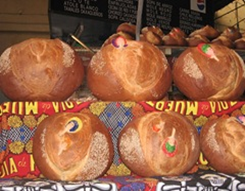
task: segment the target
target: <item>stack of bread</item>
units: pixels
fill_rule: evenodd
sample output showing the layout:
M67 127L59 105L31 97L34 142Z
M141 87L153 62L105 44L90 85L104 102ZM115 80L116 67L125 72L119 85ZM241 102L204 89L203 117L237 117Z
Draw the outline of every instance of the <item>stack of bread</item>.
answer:
M223 45L233 49L245 49L245 41L243 33L233 26L231 27L227 27L224 31L219 31L210 25L206 25L201 28L194 30L190 34L186 34L182 29L178 27L173 27L166 35L160 27L154 26L147 26L142 28L141 33L141 40L146 41L158 46L192 46L190 47L196 46L200 43L209 43ZM123 23L118 26L116 33L112 35L109 39L114 38L121 35L128 39L135 40L135 25L128 23Z
M99 65L93 62L108 63L100 54L111 47L110 54L111 61L118 70L119 66L121 70L127 61L123 56L123 63L117 66L118 61L111 55L114 55L113 51L117 51L120 55L119 49L113 48L113 42L117 41L118 37L124 38L125 42L132 43L130 42L139 43L148 42L148 47L151 44L156 46L167 45L176 45L180 46L189 45L178 57L171 66L173 83L180 91L185 96L181 98L199 101L216 100L239 100L243 94L245 88L244 73L245 69L243 59L230 47L233 47L233 41L240 38L241 33L233 27L230 27L222 33L219 32L211 26L207 25L200 29L194 31L187 36L180 28L173 28L166 36L159 27L152 26L142 28L140 41L137 42L134 40L135 36L135 25L128 23L123 23L118 26L117 35L112 35L104 44L98 54L93 57L90 67L91 69L93 65ZM90 89L99 97L99 89L92 81ZM227 44L218 42L217 38L222 39L226 38L230 40L226 42ZM132 76L132 71L127 71L130 77L127 77L130 81ZM88 76L90 81L91 77L96 75L89 72ZM115 96L113 94L109 100L115 100ZM129 48L130 47L125 47L124 56ZM149 56L147 51L144 50L144 55ZM130 59L132 59L132 52L130 49ZM152 59L156 57L152 52ZM100 77L99 81L105 83ZM125 78L128 75L122 74ZM227 45L232 41L232 45ZM145 62L147 59L141 59ZM130 39L126 37L130 35ZM106 45L110 46L105 48Z
M202 101L214 101L237 100L241 97L245 89L245 73L244 62L238 54L222 41L226 39L233 41L233 48L240 38L239 32L232 29L220 33L209 25L188 35L179 28L173 28L167 35L158 27L146 27L142 28L139 42L135 40L135 26L125 22L117 28L117 33L110 36L93 56L85 72L82 60L72 47L58 39L30 39L6 49L0 57L0 86L3 93L13 101L65 101L86 81L87 88L95 98L101 101L157 101L166 99L173 83L189 100ZM88 113L82 114L72 114L62 113L48 117L38 126L34 142L34 157L38 166L45 176L51 179L60 180L81 180L92 179L104 174L111 163L113 154L111 142L108 131L93 114ZM211 146L204 147L214 140L207 139L202 135L200 148L197 132L192 123L179 114L173 112L163 113L152 113L136 119L122 130L118 145L122 159L133 172L142 176L166 176L180 175L188 171L195 163L202 148L210 162L216 166L213 157L209 157ZM164 53L158 48L162 45L177 46L189 46L179 56L171 67ZM217 141L223 141L228 136L222 136ZM76 141L82 137L84 142ZM225 153L215 152L217 156ZM220 149L231 149L225 148L220 144ZM72 154L76 158L69 158ZM224 172L238 172L233 170ZM105 161L100 160L105 156ZM206 130L202 130L204 135ZM153 156L157 160L152 160Z
M154 26L142 28L139 41L135 40L136 25L128 23L121 23L114 34L108 38L92 58L89 64L85 69L80 57L72 47L58 39L30 39L10 47L3 52L0 58L0 87L2 91L10 100L17 101L60 101L67 100L78 88L79 90L86 80L86 87L82 91L87 90L96 99L104 101L143 101L148 100L155 101L164 99L168 99L168 93L173 82L188 99L197 100L236 100L243 94L244 88L244 67L243 61L239 55L230 48L235 46L233 42L243 38L241 33L233 27L229 27L221 33L212 27L207 25L200 29L194 31L188 35L179 28L175 27L166 35L160 28ZM189 46L176 60L175 64L171 65L164 54L158 47L162 45L179 46ZM242 47L241 40L238 47Z

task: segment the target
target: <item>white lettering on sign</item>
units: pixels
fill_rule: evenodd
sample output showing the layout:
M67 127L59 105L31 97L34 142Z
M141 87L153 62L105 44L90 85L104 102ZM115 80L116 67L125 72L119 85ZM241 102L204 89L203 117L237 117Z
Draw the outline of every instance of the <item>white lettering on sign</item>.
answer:
M108 6L108 18L110 19L114 19L127 22L136 23L137 9L137 4L133 3L136 1L128 0L110 0Z
M184 31L188 33L188 32L193 31L196 29L203 27L203 19L201 15L201 13L194 11L182 8L179 8L179 27ZM200 23L202 24L199 24Z
M162 28L162 29L171 30L172 27L170 25L172 14L173 5L164 4L163 2L157 2L153 0L147 0L146 3L146 25L151 26L158 26Z
M96 4L98 0L65 0L63 4L64 8L64 10L68 12L77 13L93 16L99 17L103 17L103 12L99 10L99 9L96 5Z

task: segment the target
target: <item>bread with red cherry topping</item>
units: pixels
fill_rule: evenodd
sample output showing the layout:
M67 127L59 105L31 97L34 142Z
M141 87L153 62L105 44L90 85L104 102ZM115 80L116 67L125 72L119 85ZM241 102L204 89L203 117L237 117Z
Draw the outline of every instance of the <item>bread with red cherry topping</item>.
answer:
M172 77L171 70L166 57L160 49L153 44L143 41L128 40L122 37L118 37L111 42L111 43L104 46L94 55L87 69L87 83L89 88L94 96L103 101L133 101L160 100L167 94L172 82Z
M206 101L208 100L212 101L237 100L243 94L245 87L245 71L244 62L241 57L233 50L227 47L222 45L212 44L207 44L203 43L198 45L197 47L189 47L179 55L173 65L172 72L173 76L173 80L178 89L187 97L192 100L201 101Z
M172 111L156 112L158 111L148 113L129 122L120 133L118 141L118 147L120 156L125 165L133 172L138 175L143 176L178 176L183 174L190 170L195 164L200 154L199 138L197 130L190 120L178 113Z

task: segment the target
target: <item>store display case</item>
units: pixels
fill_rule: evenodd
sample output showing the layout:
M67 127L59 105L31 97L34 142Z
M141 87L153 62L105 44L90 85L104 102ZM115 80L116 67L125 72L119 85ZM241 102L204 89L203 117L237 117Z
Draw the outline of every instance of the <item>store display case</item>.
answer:
M215 119L221 117L237 117L245 115L245 103L242 99L235 101L192 101L187 99L179 100L173 100L174 86L169 90L168 99L156 101L126 102L117 102L92 100L87 98L92 96L85 84L76 91L76 96L65 101L57 102L28 101L19 102L11 101L6 98L0 105L0 190L89 190L100 191L123 190L155 190L159 191L170 190L245 190L245 179L244 174L227 174L219 172L212 168L201 152L199 157L192 169L183 175L167 177L162 176L148 177L142 177L135 174L122 162L118 150L118 137L123 128L132 120L150 112L173 111L181 114L191 120L199 133L206 122L210 119ZM99 118L107 128L112 138L114 154L113 162L109 169L104 175L93 180L69 181L56 181L45 178L36 165L33 156L33 138L38 125L44 119L56 113L65 112L81 112L89 111ZM134 16L137 11L137 1L126 1L116 0L112 1L92 0L66 0L60 1L50 0L49 11L51 38L59 38L73 46L83 61L86 68L94 53L98 51L105 40L116 31L117 26L123 22L137 23ZM213 26L213 5L208 1L174 1L146 0L143 13L142 25L158 25L167 33L173 26L181 27L187 33L208 24ZM178 57L188 46L157 46L166 56L170 62ZM71 33L94 51L89 51L71 38ZM245 50L235 50L245 60Z
M57 37L69 42L70 40L69 34L72 33L89 45L101 44L109 36L115 32L116 28L120 23L125 22L136 24L136 19L139 1L130 1L124 2L120 0L105 0L101 1L95 0L82 1L76 0L63 0L61 1L49 0L49 15L51 36L52 38ZM191 1L187 0L179 2L180 1L175 1L165 0L164 2L159 0L149 0L144 1L141 20L142 26L159 26L166 34L174 27L179 27L188 34L193 31L206 25L214 25L213 17L214 17L213 3L208 1Z

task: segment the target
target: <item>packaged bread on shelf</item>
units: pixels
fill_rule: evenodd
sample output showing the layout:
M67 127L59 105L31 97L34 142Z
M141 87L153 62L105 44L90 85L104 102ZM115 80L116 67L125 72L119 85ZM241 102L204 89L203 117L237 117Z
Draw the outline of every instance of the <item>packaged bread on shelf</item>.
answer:
M12 101L63 101L73 94L74 91L82 84L84 77L84 67L81 59L72 47L58 39L53 39L31 38L20 43L13 45L5 50L0 57L0 87L2 92Z

